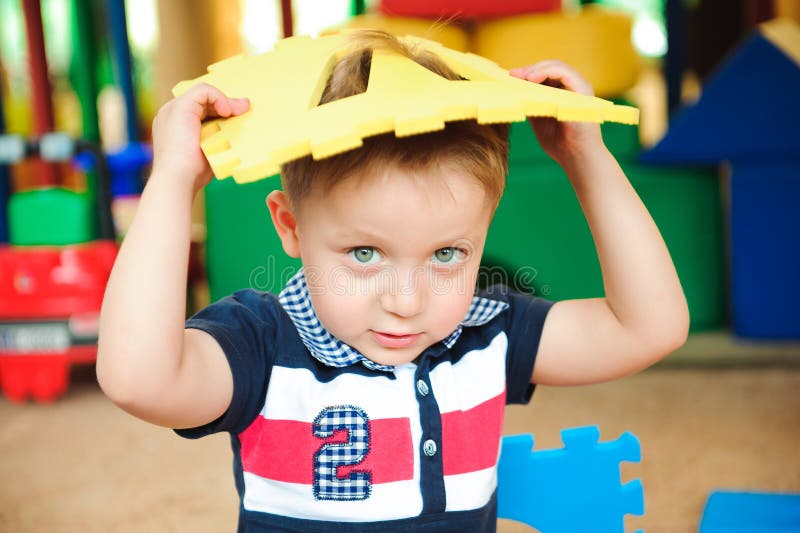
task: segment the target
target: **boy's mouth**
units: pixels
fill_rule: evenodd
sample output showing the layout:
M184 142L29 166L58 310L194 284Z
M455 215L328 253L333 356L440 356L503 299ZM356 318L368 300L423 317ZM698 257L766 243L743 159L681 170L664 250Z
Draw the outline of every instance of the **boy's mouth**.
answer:
M381 332L370 330L370 332L377 343L386 348L404 348L410 346L418 339L420 335L419 333L405 334L397 334L385 332Z

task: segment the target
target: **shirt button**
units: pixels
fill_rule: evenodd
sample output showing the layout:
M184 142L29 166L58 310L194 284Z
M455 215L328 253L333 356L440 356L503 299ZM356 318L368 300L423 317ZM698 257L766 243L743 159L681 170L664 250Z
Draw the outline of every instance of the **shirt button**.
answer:
M423 450L425 454L429 457L431 457L435 455L437 451L437 446L434 440L429 439L424 442L423 446Z
M425 381L421 379L417 381L416 386L417 390L421 396L426 396L428 395L430 391L429 387Z

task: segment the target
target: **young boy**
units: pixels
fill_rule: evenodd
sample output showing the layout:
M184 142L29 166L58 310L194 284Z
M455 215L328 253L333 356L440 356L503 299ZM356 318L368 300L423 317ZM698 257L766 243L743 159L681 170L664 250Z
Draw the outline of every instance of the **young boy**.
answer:
M230 98L209 85L199 85L165 105L154 120L154 167L138 211L117 258L103 305L97 371L103 391L128 413L193 438L222 430L231 433L236 484L241 498L239 531L494 531L496 515L496 465L505 403L527 403L536 384L573 385L611 380L644 369L681 345L687 336L688 312L679 281L660 233L614 159L604 147L598 125L531 119L542 147L565 169L592 230L603 272L606 298L554 302L503 290L474 295L486 233L503 190L507 166L507 127L451 122L444 131L402 138L389 134L367 138L361 148L323 160L299 159L282 167L283 190L269 194L266 204L286 254L302 259L303 268L278 296L245 289L204 309L184 324L191 199L212 177L198 144L203 118L246 113L248 101ZM459 80L434 54L410 49L387 35L370 33L333 70L321 104L364 91L373 48L404 54L445 78ZM510 75L591 95L589 84L565 65L551 61L511 71Z

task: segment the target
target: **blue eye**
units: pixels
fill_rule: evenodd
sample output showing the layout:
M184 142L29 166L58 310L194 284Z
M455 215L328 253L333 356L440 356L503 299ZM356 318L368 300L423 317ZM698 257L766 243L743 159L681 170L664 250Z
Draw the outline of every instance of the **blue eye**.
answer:
M374 248L368 247L359 247L351 250L349 252L356 261L357 262L363 264L372 264L377 263L380 259L380 254Z
M450 247L446 247L436 250L433 255L435 262L441 264L451 264L463 260L464 252L458 248Z

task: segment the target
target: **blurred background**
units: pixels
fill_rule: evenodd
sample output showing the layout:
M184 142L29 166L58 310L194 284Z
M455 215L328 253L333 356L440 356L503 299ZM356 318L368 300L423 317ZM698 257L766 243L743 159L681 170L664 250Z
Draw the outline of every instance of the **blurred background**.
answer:
M643 479L647 513L627 520L629 530L696 531L709 494L721 490L800 493L800 240L797 235L800 193L800 3L795 0L468 0L0 0L0 480L0 531L233 530L237 508L226 436L190 443L127 416L105 400L93 377L99 305L115 253L134 212L151 163L150 123L176 83L203 75L208 65L238 54L267 53L281 37L318 34L344 27L371 27L434 39L452 48L485 56L507 69L554 57L572 65L591 82L598 96L641 109L640 126L603 125L605 140L658 224L675 262L690 307L692 332L686 345L651 370L619 382L576 389L540 388L530 406L508 409L506 432L535 434L537 447L559 447L559 429L597 423L606 441L632 430L642 442L643 463L623 467L623 477ZM588 227L563 171L542 152L526 123L512 126L509 184L491 228L482 264L517 288L554 300L603 296L602 278ZM262 201L280 183L275 178L244 185L222 178L210 184L195 203L187 305L189 313L244 286L277 292L299 265L283 255ZM800 506L790 500L796 521Z

